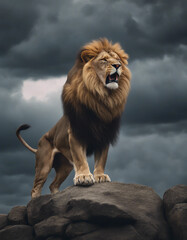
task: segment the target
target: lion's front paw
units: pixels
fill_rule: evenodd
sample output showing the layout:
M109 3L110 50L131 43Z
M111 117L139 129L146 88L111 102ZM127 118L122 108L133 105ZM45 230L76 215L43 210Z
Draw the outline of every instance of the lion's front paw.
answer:
M107 182L111 182L111 181L110 177L106 174L94 174L94 178L96 183Z
M91 185L95 183L95 181L93 176L90 172L90 174L80 174L75 176L73 180L74 181L74 185Z

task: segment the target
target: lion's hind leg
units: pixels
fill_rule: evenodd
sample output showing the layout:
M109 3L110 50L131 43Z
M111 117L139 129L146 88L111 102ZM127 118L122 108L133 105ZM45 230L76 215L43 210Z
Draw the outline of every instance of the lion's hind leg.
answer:
M43 136L40 141L39 144L36 154L35 174L34 184L33 188L31 192L31 197L34 198L40 196L42 188L46 180L48 175L51 170L53 163L54 156L55 152L52 147L48 140L47 140L45 136Z
M60 185L61 185L73 169L73 165L69 162L65 156L60 153L56 153L53 165L54 169L55 167L56 175L54 181L51 183L50 187L49 187L52 194L54 194L58 192L59 190Z

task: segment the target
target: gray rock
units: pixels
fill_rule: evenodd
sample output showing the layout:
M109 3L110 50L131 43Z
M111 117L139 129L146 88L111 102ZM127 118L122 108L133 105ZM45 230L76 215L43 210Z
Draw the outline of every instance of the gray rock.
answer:
M173 187L166 191L163 198L164 204L165 212L169 225L170 225L173 237L177 240L186 240L187 238L187 186L185 185L178 185Z
M56 215L54 212L56 211L53 209L52 200L53 196L51 195L44 195L30 201L27 206L27 211L28 221L29 225L33 225L39 222L52 216Z
M107 240L145 240L141 236L136 230L135 228L129 225L122 227L113 227L103 228L88 234L74 238L72 239L75 240Z
M50 237L45 240L64 240L62 238L58 237Z
M69 224L66 230L66 234L70 239L75 237L78 236L87 234L99 229L100 229L100 225L99 227L98 225L85 222L77 222Z
M21 225L27 224L27 210L25 206L15 206L17 207L13 207L9 213L8 216L8 223L12 225L23 224Z
M187 205L186 203L182 204L176 204L170 212L168 217L170 225L172 229L172 231L174 235L177 240L186 240L187 238Z
M33 228L31 226L21 225L13 225L15 226L11 226L4 228L6 229L0 230L0 239L3 240L34 240L33 235Z
M8 221L7 214L0 214L0 230L4 228L4 227L8 225Z
M34 229L36 237L41 238L46 238L52 236L63 236L64 232L66 227L70 220L56 216L52 216L47 219L42 221L39 223L35 224Z
M168 212L173 208L175 204L183 203L187 203L187 185L177 185L169 189L165 192L163 197L164 205L166 212Z
M133 235L132 239L137 239L150 240L154 239L161 240L168 240L168 232L167 225L164 219L163 212L163 203L159 196L150 188L145 186L133 184L111 183L101 183L99 184L95 184L89 187L74 186L70 187L59 193L52 195L42 196L36 199L30 201L27 207L28 219L29 223L33 225L51 216L57 216L70 219L73 222L77 221L81 222L84 221L102 226L103 230L93 231L92 234L104 234L106 240L110 238L112 229L119 229L119 225L122 232L127 231L126 239L130 239L128 236Z

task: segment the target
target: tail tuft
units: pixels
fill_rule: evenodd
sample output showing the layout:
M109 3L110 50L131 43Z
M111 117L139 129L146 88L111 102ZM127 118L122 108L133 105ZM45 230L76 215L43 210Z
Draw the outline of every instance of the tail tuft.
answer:
M31 127L31 126L27 124L24 124L20 126L16 131L16 135L18 135L20 131L25 130Z
M37 149L32 148L31 146L27 144L25 140L20 136L20 131L25 130L31 127L29 126L31 125L26 124L21 125L16 131L16 134L18 138L24 146L28 148L31 152L36 153Z

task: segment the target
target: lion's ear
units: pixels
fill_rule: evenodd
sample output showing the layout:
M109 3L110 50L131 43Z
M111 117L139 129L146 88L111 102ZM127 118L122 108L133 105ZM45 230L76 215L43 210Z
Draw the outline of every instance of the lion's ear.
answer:
M91 60L94 56L94 55L92 51L85 49L87 50L82 50L80 54L81 60L85 63L86 63Z
M128 64L129 55L125 53L121 56L123 62L124 62L125 65L129 65Z
M123 51L123 52L120 53L122 54L118 54L122 62L126 65L128 65L128 63L129 55L127 54Z
M117 55L118 53L118 55L124 64L127 65L128 63L129 55L122 49L120 44L119 43L115 43L113 46L114 52L116 52Z

